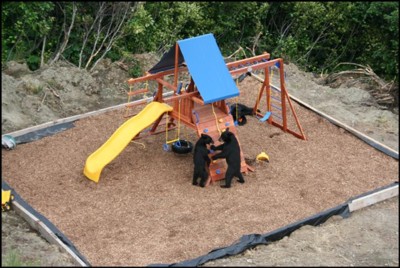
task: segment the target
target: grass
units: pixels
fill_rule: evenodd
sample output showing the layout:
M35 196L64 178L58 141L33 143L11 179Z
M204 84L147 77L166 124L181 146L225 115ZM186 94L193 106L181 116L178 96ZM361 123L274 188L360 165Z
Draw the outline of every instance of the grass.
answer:
M18 251L14 250L10 250L4 255L6 256L2 256L2 267L12 267L31 266L41 266L39 260L31 261L24 261L21 256L21 255Z

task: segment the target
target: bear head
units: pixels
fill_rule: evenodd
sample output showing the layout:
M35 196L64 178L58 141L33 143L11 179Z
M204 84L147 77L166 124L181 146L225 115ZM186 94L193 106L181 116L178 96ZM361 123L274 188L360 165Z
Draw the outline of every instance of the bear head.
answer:
M234 135L233 133L229 131L229 127L225 129L226 130L222 132L220 137L219 140L221 142L228 142L230 141L232 136Z
M212 138L212 137L209 136L209 135L202 133L200 138L201 138L203 144L214 144L214 142Z

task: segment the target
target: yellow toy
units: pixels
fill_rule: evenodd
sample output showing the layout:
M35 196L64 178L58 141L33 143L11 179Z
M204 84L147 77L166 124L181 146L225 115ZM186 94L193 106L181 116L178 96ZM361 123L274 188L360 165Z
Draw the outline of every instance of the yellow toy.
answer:
M11 200L15 199L14 198L14 195L11 194L11 190L3 190L2 188L2 212L5 211L9 211L11 208Z
M263 152L256 156L257 161L265 161L269 162L269 156L264 152Z

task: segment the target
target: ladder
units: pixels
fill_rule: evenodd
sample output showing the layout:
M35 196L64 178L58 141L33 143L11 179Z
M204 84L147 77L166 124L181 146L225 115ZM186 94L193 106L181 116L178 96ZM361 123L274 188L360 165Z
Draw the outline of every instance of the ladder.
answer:
M197 105L194 107L192 115L193 117L193 121L196 122L197 132L198 136L200 137L202 133L206 134L213 138L215 147L221 144L218 140L220 136L220 133L228 127L231 132L235 134L240 146L240 142L234 122L233 117L229 114L227 114L218 109L214 107L214 111L211 103L203 106ZM216 161L212 161L209 168L209 179L207 185L214 182L224 179L227 168L226 159L217 159ZM250 171L254 171L253 168L246 164L243 152L241 148L241 172L246 174ZM208 154L210 158L215 154L219 152L219 151Z

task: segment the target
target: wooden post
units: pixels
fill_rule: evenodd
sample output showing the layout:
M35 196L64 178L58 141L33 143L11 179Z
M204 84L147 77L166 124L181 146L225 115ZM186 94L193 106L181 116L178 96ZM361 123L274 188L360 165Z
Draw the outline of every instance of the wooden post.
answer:
M177 86L178 76L178 70L179 54L179 47L177 42L175 45L175 63L174 80L174 84L175 88ZM176 90L175 91L176 93Z
M269 67L266 67L264 73L265 79L264 83L265 82L267 88L266 89L266 98L267 108L267 112L271 112L272 111L271 102L271 93L270 80L269 75L270 77L269 71ZM272 124L272 117L271 115L268 119L268 123Z
M265 78L264 80L258 96L257 99L256 103L253 109L253 111L256 115L257 114L257 110L259 106L260 101L264 90L265 90L266 86L266 83L267 79ZM267 75L267 74L268 73L264 74Z
M282 111L283 125L283 129L286 133L287 129L287 122L286 103L286 91L284 77L284 72L283 68L284 64L282 59L281 59L277 62L279 62L280 80L281 90L281 99Z
M158 89L156 95L154 99L154 101L163 102L163 95L162 97L163 86L162 84L158 82Z

